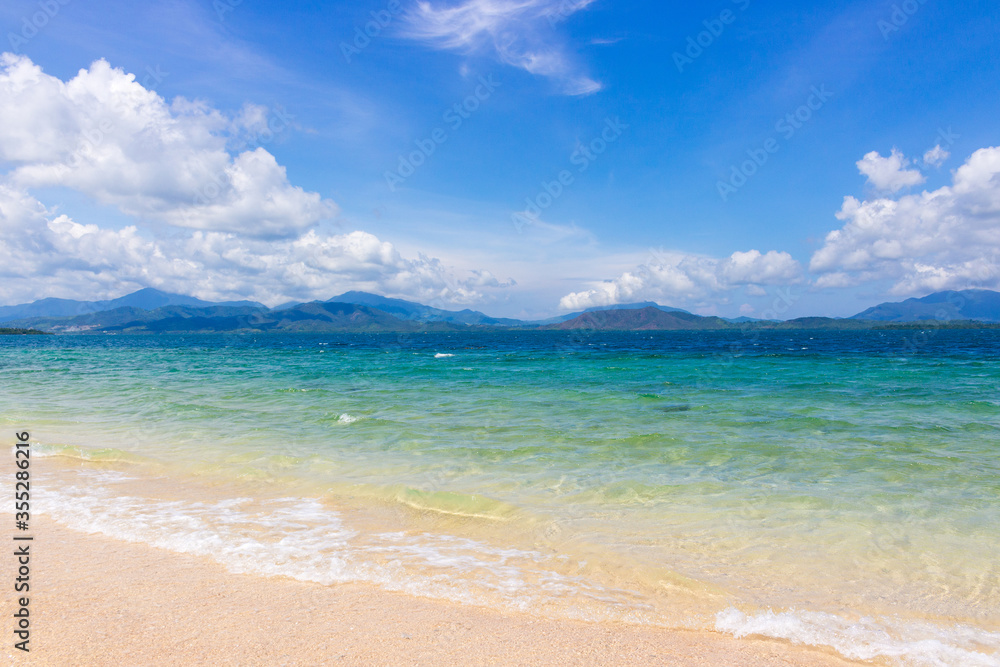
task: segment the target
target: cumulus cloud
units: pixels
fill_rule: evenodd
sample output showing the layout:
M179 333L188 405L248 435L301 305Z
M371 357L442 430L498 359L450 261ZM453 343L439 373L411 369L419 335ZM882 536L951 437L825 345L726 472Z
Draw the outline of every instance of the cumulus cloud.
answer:
M894 199L884 197L863 201L847 196L837 217L846 224L827 235L823 247L811 257L810 271L822 274L817 281L819 287L843 287L876 280L893 280L892 293L902 295L975 286L998 287L1000 282L1000 147L978 149L955 173L952 185Z
M926 152L923 157L924 166L937 167L944 163L950 156L950 152L944 149L939 145L934 145L936 146Z
M756 250L751 250L747 252L735 252L719 264L718 271L724 284L732 286L739 285L753 285L786 283L797 278L801 271L800 265L788 253L773 251L763 254Z
M555 27L559 21L586 7L595 0L466 0L450 6L434 5L430 2L418 2L406 18L405 36L437 48L470 54L490 50L501 62L556 81L566 95L584 95L599 91L602 86L582 72L565 46L561 43Z
M115 206L128 216L173 226L211 231L230 231L261 237L291 236L337 213L334 203L290 184L284 169L262 146L231 156L226 145L235 137L245 146L247 137L259 137L263 131L286 127L289 121L258 106L248 106L231 119L201 103L178 98L171 104L136 82L134 77L100 59L66 82L46 74L25 56L0 55L0 159L16 167L7 180L21 187L65 186L88 194L101 203Z
M510 287L485 270L457 272L426 255L406 257L392 244L363 231L328 233L319 223L337 212L334 203L290 183L283 168L260 143L290 120L278 111L249 104L231 118L201 102L178 98L169 103L136 82L134 77L99 60L66 82L46 74L26 57L2 54L0 66L0 162L10 169L0 180L0 303L22 302L48 296L89 299L115 297L147 285L211 300L252 298L272 305L285 301L325 298L353 288L447 305L483 301L487 290ZM90 223L45 206L31 191L52 186L67 187L120 210L133 222L121 229Z
M722 259L675 252L657 252L645 263L615 279L598 283L590 289L565 295L560 302L560 309L572 310L648 300L672 302L696 300L740 287L756 292L764 285L792 284L802 280L801 265L786 252L750 250L746 252L734 252L730 257Z
M515 286L517 283L513 278L509 278L505 281L501 282L493 273L487 270L472 270L470 273L471 275L467 282L468 285L479 287L494 287L503 288Z
M424 256L405 258L393 245L363 231L330 235L311 230L297 238L269 241L222 232L195 231L165 239L149 238L133 225L117 230L77 222L65 215L57 215L21 189L0 182L0 273L4 278L0 291L0 302L11 303L47 296L86 298L111 297L146 286L213 299L251 299L273 304L292 299L328 298L337 292L357 289L436 302L460 304L483 300L482 287L506 287L487 272L475 272L460 277L438 260ZM44 283L44 293L39 293L39 283Z
M865 175L870 183L876 190L892 194L904 188L922 184L925 180L924 176L916 169L907 169L911 162L900 152L893 148L889 157L883 157L876 151L869 152L860 160L856 164L861 174Z

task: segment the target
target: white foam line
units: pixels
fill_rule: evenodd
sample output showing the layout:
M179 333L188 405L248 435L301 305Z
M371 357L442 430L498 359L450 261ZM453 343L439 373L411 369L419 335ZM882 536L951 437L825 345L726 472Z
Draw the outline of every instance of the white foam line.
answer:
M752 616L734 608L729 608L716 615L716 629L739 637L758 635L788 640L796 643L830 647L846 657L857 660L871 660L877 658L890 658L899 664L941 667L1000 667L1000 634L958 624L945 628L922 621L864 617L853 621L833 614L798 610L776 612L770 610Z
M396 532L360 533L345 526L339 515L315 499L291 498L261 501L241 497L214 502L167 501L121 495L99 482L117 482L129 478L81 473L85 483L80 485L47 486L37 495L38 511L71 528L186 554L207 556L234 572L288 577L327 585L355 581L370 582L389 590L474 604L484 604L483 594L507 607L524 610L553 599L607 601L606 617L610 620L635 615L643 606L592 583L552 571L545 566L550 558L538 552L498 548L473 540L453 536Z

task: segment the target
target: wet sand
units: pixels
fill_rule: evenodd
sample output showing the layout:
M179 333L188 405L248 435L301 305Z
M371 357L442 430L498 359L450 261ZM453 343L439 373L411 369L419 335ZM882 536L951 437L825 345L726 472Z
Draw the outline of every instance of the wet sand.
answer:
M436 665L857 665L826 651L763 638L736 639L722 634L541 618L386 592L369 585L326 586L287 579L234 574L208 559L73 531L42 517L31 518L31 653L15 650L12 635L16 598L11 585L4 584L2 607L7 628L1 654L11 664L54 665ZM7 554L0 568L4 582L14 582L16 558ZM13 526L13 515L0 513L5 525Z

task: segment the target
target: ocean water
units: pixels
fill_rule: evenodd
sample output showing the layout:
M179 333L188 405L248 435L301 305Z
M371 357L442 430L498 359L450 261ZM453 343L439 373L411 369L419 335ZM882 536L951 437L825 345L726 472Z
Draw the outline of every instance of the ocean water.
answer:
M320 582L366 581L390 590L538 614L769 636L832 648L849 658L912 665L1000 665L1000 331L921 331L837 332L724 332L213 335L0 337L0 432L31 431L34 455L48 457L31 485L38 511L71 528L212 558L234 571Z

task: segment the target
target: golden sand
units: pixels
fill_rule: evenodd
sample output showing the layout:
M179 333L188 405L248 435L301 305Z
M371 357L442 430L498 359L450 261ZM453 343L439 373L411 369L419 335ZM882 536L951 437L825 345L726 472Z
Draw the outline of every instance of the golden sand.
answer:
M32 517L30 655L13 648L15 596L11 585L3 584L4 645L0 652L11 664L87 666L100 665L626 665L855 665L825 651L762 638L737 639L717 633L668 630L648 627L545 619L387 592L368 585L325 586L288 579L235 574L207 559L73 531L42 517ZM15 557L2 557L1 580L14 582ZM14 517L0 513L10 526Z

